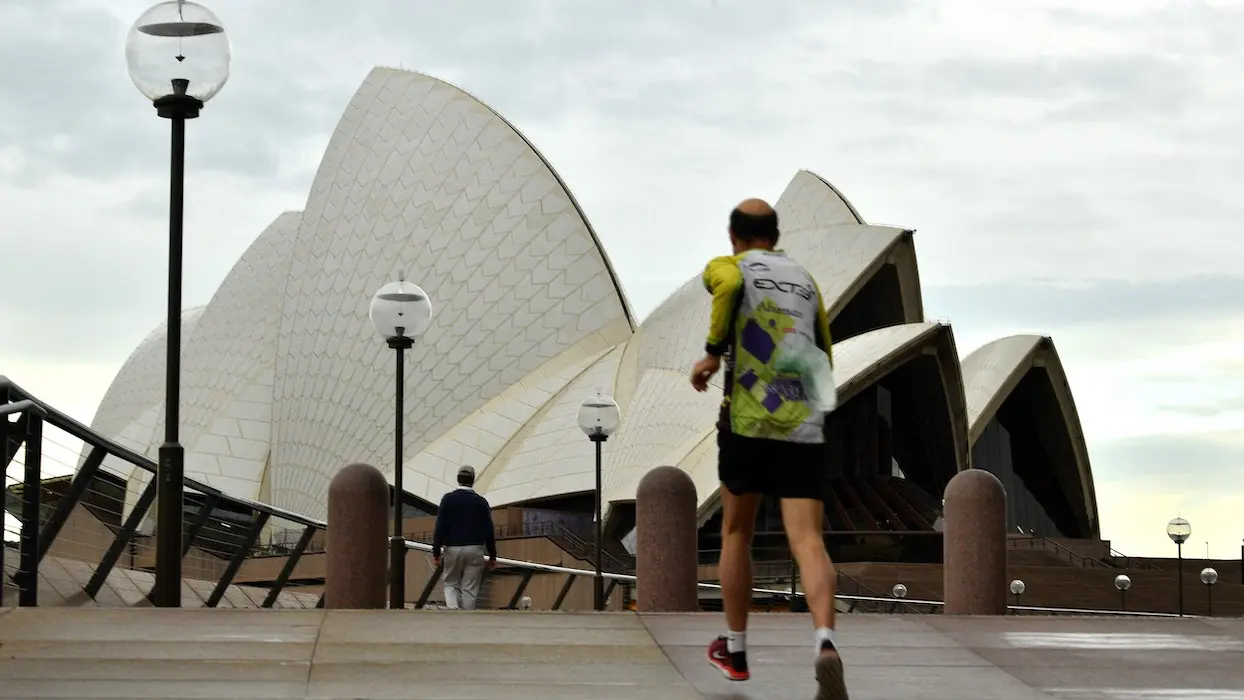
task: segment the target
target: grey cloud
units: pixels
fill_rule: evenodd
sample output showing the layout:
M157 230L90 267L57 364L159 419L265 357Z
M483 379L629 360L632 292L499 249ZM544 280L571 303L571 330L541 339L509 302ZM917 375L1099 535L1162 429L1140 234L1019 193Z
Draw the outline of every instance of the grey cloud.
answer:
M1212 402L1161 404L1158 408L1163 411L1197 417L1212 417L1244 410L1244 394L1235 396Z
M30 237L6 237L4 248L6 288L19 291L0 297L0 357L28 357L30 348L24 346L27 338L39 338L39 360L50 363L95 360L102 356L124 358L164 315L166 283L161 251L154 248L143 251L120 245L103 256L98 248L62 244ZM44 261L56 259L54 267Z
M1244 462L1244 444L1239 435L1158 435L1094 442L1091 446L1095 479L1160 477L1171 483L1231 484L1238 482L1241 466Z
M1161 317L1177 314L1218 315L1244 313L1244 277L1206 276L1167 281L1134 284L1121 281L1100 281L1069 288L1038 282L1008 283L956 286L926 286L924 293L925 307L932 318L947 317L967 326L995 325L999 320L1020 325L1052 329L1081 325L1128 321L1150 318L1156 319L1154 333L1161 334Z

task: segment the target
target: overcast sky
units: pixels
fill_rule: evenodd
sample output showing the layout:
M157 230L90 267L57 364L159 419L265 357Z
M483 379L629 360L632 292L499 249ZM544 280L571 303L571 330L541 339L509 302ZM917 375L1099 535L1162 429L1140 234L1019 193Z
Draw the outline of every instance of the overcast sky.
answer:
M1242 132L1244 49L1237 40L1244 10L1224 1L1056 0L667 0L643 3L596 0L365 0L216 0L210 3L231 32L234 54L230 83L189 128L185 306L204 304L249 242L281 211L302 208L318 162L344 106L373 65L405 66L449 80L479 96L515 123L553 163L589 214L641 318L721 249L724 212L747 195L776 199L797 168L809 168L835 183L868 221L914 227L929 318L952 320L962 354L999 335L1016 332L1050 333L1061 352L1088 436L1105 536L1128 554L1170 555L1164 523L1180 513L1194 525L1190 554L1239 557L1244 521L1244 239L1233 229L1244 217ZM125 0L2 0L0 15L0 259L5 265L0 307L0 372L86 423L128 352L163 318L165 305L168 127L130 83L124 63L124 33L148 3Z

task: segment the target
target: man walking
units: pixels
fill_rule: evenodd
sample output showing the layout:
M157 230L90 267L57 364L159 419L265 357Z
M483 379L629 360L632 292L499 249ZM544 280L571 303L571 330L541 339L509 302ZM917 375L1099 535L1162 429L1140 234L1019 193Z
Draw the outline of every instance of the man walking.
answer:
M486 499L474 491L475 471L470 465L459 468L457 479L460 487L445 494L441 501L434 530L432 553L436 566L442 566L442 547L444 551L443 579L446 605L451 609L475 610L486 567L490 569L496 566L496 549L495 534L490 505Z
M792 358L811 355L822 363L833 358L828 323L820 290L809 272L775 248L779 237L777 212L763 200L749 198L731 212L729 232L734 254L709 261L703 279L713 301L705 356L693 366L691 382L697 391L705 391L727 352L723 399L718 424L719 474L723 512L719 571L728 630L709 645L708 660L730 680L747 681L746 630L752 591L750 552L758 506L764 494L778 497L791 552L802 574L807 602L814 621L815 668L819 688L817 700L848 700L842 665L835 643L833 590L835 572L824 545L822 523L828 475L823 431L825 404L816 398L816 378L790 368L812 365Z

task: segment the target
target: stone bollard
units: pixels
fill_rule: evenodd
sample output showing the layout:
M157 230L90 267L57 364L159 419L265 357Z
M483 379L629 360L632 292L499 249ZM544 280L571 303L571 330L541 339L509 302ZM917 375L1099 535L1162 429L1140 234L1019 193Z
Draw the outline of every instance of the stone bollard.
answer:
M324 607L328 609L383 609L387 607L386 593L388 550L387 516L389 504L389 487L382 473L373 466L359 463L346 466L331 481L328 497L328 528L326 538L326 567Z
M945 488L944 523L944 615L1004 615L1006 611L1007 580L1006 504L1004 487L995 475L982 469L969 469L955 475Z
M697 501L695 486L691 478L679 468L664 466L649 471L639 483L636 500L637 552L637 609L641 612L694 612L699 610L698 594Z

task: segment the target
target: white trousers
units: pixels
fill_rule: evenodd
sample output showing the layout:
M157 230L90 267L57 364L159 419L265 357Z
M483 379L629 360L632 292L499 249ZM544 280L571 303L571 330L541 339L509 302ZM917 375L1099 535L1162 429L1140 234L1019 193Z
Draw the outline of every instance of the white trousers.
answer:
M487 551L483 545L469 545L467 546L448 546L443 549L443 569L445 601L448 609L475 610L485 572Z

